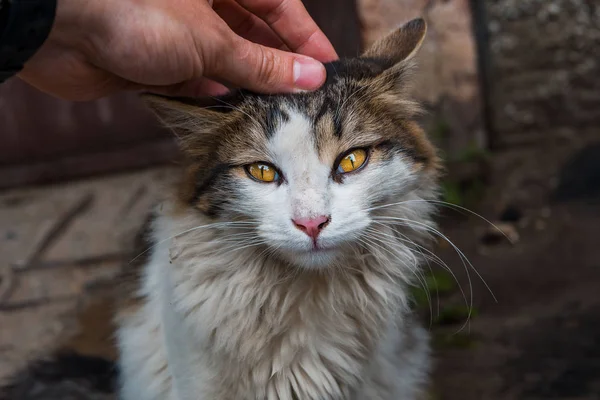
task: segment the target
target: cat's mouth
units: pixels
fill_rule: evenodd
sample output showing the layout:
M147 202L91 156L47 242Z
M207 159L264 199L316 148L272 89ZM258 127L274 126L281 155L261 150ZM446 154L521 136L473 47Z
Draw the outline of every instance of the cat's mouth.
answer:
M342 250L340 244L327 240L323 241L319 240L315 243L314 241L308 242L292 247L279 247L278 253L290 262L295 265L306 268L325 268L344 254L339 252Z
M324 243L319 243L319 238L314 238L312 241L312 247L308 250L305 251L308 253L319 253L332 250L334 249L330 246L326 246L322 244Z
M308 250L307 249L306 253L324 253L331 252L335 250L335 246L327 246L322 244L315 240L313 243L312 247Z
M312 248L308 251L314 253L330 252L334 250L334 248L332 247L326 247L316 244L314 244Z

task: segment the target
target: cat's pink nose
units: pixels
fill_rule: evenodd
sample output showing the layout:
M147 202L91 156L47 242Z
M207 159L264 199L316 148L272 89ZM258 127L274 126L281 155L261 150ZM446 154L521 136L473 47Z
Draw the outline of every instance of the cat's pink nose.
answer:
M295 226L299 229L305 233L314 240L317 238L320 233L327 225L330 221L330 218L327 216L319 216L315 218L301 218L292 220Z

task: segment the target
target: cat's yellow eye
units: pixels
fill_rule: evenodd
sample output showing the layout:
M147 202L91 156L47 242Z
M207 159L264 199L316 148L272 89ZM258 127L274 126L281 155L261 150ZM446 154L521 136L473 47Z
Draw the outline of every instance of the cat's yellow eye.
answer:
M275 168L271 165L267 163L258 162L246 166L245 168L247 172L250 176L256 180L267 183L275 182L279 180L279 174Z
M348 173L354 171L358 169L364 165L367 159L367 151L363 149L356 149L346 154L340 161L336 170L340 174Z

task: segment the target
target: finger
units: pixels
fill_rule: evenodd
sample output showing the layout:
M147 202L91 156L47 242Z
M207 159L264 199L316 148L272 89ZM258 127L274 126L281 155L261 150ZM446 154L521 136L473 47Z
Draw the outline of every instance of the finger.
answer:
M325 62L331 61L338 58L337 53L325 35L310 16L300 0L236 0L240 5L253 14L264 20L292 51L298 53L312 57L320 61Z
M275 49L257 44L244 39L232 33L217 46L224 46L230 49L229 51L212 51L212 59L205 64L205 76L215 79L224 79L234 85L263 93L292 92L315 90L324 83L326 76L325 68L319 61L305 56Z
M196 97L210 96L215 97L224 95L228 93L229 89L225 86L210 79L202 78L197 80L188 81L172 85L160 86L136 85L135 90L143 90L158 94L169 96Z
M213 8L216 13L220 16L235 33L246 39L266 46L283 50L288 48L277 35L265 22L242 7L238 3L233 0L215 0Z

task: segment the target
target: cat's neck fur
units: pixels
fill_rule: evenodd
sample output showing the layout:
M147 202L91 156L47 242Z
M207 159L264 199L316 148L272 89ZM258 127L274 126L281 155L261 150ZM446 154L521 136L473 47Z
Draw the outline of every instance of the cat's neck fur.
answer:
M131 390L151 390L146 382L139 382L140 369L154 369L154 386L155 394L145 393L138 398L199 399L223 400L230 399L246 399L247 393L254 393L253 399L309 399L348 399L361 383L372 360L381 356L389 332L396 336L402 332L407 300L405 286L410 277L404 274L416 267L417 257L405 246L366 247L349 249L342 268L328 268L327 272L304 270L293 267L257 247L236 248L226 239L233 231L216 227L211 221L199 221L197 213L190 212L159 216L154 226L154 241L157 245L146 273L142 290L145 301L142 319L126 321L123 329L140 330L140 336L156 335L155 347L162 347L166 331L170 331L162 349L149 348L147 358L125 351L122 357L124 380ZM418 240L420 235L409 229L404 237ZM180 388L189 393L172 394L173 386ZM141 365L138 360L152 360L156 363ZM382 232L394 237L394 231ZM429 224L428 218L418 223Z

